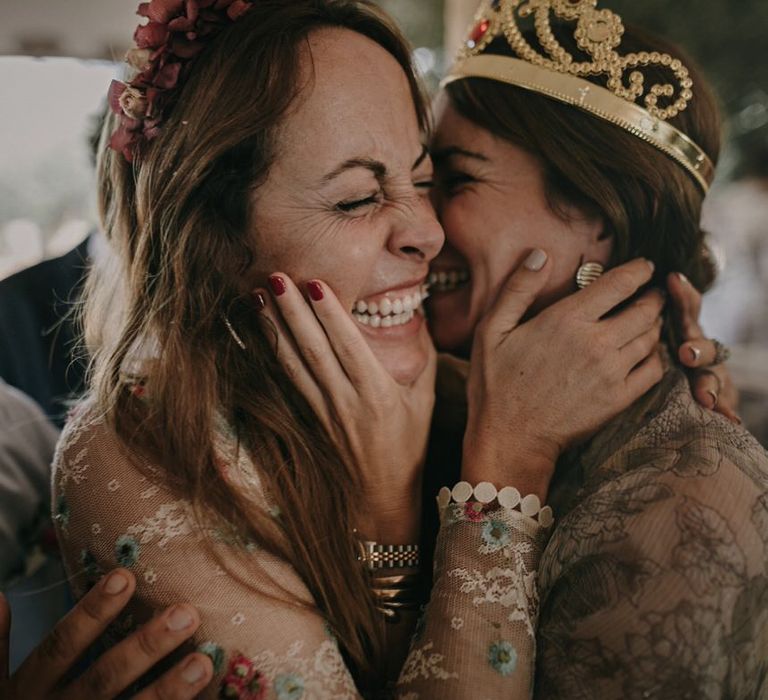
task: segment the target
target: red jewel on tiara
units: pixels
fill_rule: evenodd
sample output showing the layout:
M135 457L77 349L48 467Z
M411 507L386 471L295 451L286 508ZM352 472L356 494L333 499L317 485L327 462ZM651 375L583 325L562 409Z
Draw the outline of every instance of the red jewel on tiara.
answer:
M486 19L482 19L475 27L470 34L469 43L471 49L480 41L490 28L490 21Z

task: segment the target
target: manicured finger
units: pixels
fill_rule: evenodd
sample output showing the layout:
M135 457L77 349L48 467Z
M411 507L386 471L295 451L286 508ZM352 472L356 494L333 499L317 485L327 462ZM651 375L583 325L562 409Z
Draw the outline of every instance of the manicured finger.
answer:
M319 280L311 280L307 285L310 300L316 316L322 326L335 356L354 387L359 391L368 387L374 390L380 381L388 380L388 376L366 341L358 324L341 304L331 288L325 283Z
M719 402L722 388L722 384L718 376L712 370L699 370L696 375L693 384L693 394L698 403L711 410L715 410Z
M659 352L655 352L634 369L628 376L625 382L625 388L628 393L628 397L633 401L640 397L660 382L664 374L664 369L662 360Z
M328 429L330 417L328 414L326 401L317 381L308 368L301 356L294 340L273 300L265 299L265 303L261 310L260 319L268 328L268 332L275 335L275 350L278 360L290 381L304 396L323 423Z
M10 638L11 614L10 607L4 595L0 592L0 681L4 681L8 678L9 672Z
M678 350L678 355L682 364L690 368L699 368L712 366L715 360L716 352L716 348L714 344L711 340L704 338L694 340L683 343Z
M301 358L320 385L325 389L336 388L349 383L349 379L337 360L328 337L301 292L286 274L277 272L269 278L272 289L275 303L279 310L285 324L294 340L296 348Z
M661 291L654 289L645 293L638 299L613 317L606 319L605 323L611 330L619 348L629 343L638 337L657 327L660 316L665 304L665 296Z
M28 688L31 695L42 697L61 680L80 656L93 644L119 614L133 595L135 584L134 576L125 569L116 569L101 579L56 626L53 630L22 664L16 673L21 687Z
M652 328L636 338L621 348L620 354L625 365L628 369L627 374L629 374L633 368L649 357L653 352L657 350L660 339L663 324L661 319L657 319Z
M90 666L84 674L68 687L65 698L112 698L128 687L183 642L191 637L199 625L199 617L196 610L190 605L177 605L165 611L148 622L102 656Z
M600 319L618 306L633 296L640 288L651 280L655 268L652 262L645 259L637 259L607 271L603 276L586 288L572 295L568 299L578 317L590 321L595 321Z
M498 295L491 308L486 315L486 323L490 326L497 326L502 329L511 329L517 326L537 297L541 292L549 279L552 269L551 261L547 253L540 249L534 249L529 254L521 266L511 273L501 288Z
M679 321L683 340L695 340L702 337L703 333L698 321L701 311L702 295L682 273L670 273L667 278L667 287Z
M210 657L200 653L196 653L188 656L136 696L132 700L185 700L196 697L210 682L213 676L213 667Z

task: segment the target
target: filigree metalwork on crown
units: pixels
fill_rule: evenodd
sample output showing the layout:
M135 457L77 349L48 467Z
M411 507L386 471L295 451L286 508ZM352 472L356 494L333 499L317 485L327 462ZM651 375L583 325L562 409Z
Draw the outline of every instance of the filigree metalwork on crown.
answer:
M598 0L484 0L476 15L467 39L458 56L459 61L481 53L498 37L504 35L518 58L537 66L575 77L607 76L606 88L619 97L633 103L641 100L648 113L658 119L665 121L674 117L686 108L693 96L693 83L688 70L680 60L666 53L654 52L634 52L623 55L619 54L625 26L617 14L607 9L598 9ZM577 45L591 60L578 60L557 39L553 31L553 20L575 24L573 35ZM669 72L669 82L646 85L648 81L643 71L650 66ZM540 50L532 46L525 37L520 22L532 19Z

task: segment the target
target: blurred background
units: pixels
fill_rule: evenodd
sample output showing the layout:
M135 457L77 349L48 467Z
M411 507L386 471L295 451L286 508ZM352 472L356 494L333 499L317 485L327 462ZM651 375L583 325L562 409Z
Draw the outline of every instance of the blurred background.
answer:
M137 22L134 0L23 0L0 0L0 281L34 263L62 255L84 240L95 224L92 167L87 136ZM764 0L613 0L601 3L619 11L626 21L636 23L681 43L710 76L720 94L728 122L728 142L717 183L707 203L706 223L721 271L717 285L707 297L703 320L707 331L735 348L731 367L743 394L742 412L750 429L768 444L768 169L768 62L762 57L768 36L768 3ZM475 0L381 0L381 4L396 16L414 44L416 61L428 84L434 89L464 34L475 8Z

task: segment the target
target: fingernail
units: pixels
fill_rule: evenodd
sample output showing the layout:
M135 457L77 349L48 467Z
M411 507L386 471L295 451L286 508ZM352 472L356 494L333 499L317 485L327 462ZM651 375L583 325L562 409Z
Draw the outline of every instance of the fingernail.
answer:
M709 408L713 410L717 407L718 397L717 393L712 390L707 390L707 394L709 394L712 399L712 404Z
M109 576L104 585L105 592L112 595L116 595L125 590L128 585L128 580L122 573L114 573Z
M275 275L270 276L268 281L275 296L279 296L283 295L286 291L286 286L285 282L282 277Z
M529 254L524 263L525 268L531 271L540 271L546 263L548 258L547 254L542 249L535 249Z
M194 684L198 682L202 679L206 672L205 666L203 664L199 659L195 658L189 660L182 671L181 675L184 680L190 684Z
M650 267L652 273L655 271L656 267L654 262L650 260L646 259L646 261Z
M266 300L263 294L259 291L256 291L251 294L253 301L255 309L258 312L262 311L266 306Z
M698 362L700 358L702 353L701 349L694 346L689 346L689 351L691 355L692 362Z
M682 273L678 272L677 275L680 281L685 284L690 284L690 283L687 277Z
M192 623L193 619L191 614L183 608L174 608L167 619L167 629L175 632L183 630L189 627Z
M743 425L743 421L741 417L735 414L733 416L733 422L737 425Z
M324 294L322 286L319 282L315 281L311 281L307 283L308 291L311 299L316 302L320 301L324 298Z

